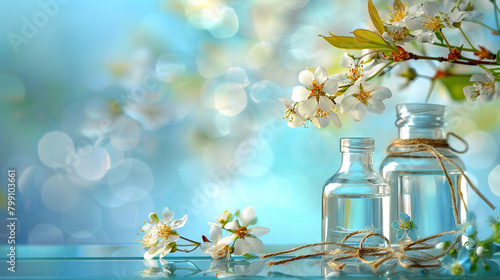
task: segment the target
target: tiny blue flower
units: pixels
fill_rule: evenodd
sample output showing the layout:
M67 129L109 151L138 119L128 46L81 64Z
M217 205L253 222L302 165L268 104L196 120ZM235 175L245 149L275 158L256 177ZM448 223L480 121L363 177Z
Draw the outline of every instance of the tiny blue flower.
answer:
M477 232L473 225L471 224L470 226L469 224L465 230L465 234L469 237L471 237L476 234L477 234Z
M414 240L418 240L418 236L416 230L418 227L411 219L409 215L403 212L402 211L399 215L400 220L392 223L392 227L396 229L397 229L396 234L397 239L399 240L403 239L406 234L410 239Z

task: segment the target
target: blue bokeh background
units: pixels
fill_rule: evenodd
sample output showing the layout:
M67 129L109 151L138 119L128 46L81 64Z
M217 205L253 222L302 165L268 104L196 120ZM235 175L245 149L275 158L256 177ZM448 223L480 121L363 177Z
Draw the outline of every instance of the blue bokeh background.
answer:
M349 114L342 114L343 128L289 128L282 118L284 109L277 98L290 98L292 88L298 85L297 74L306 67L324 65L331 74L346 71L338 64L343 51L334 48L317 35L332 33L346 35L352 30L369 26L365 1L244 0L86 1L41 1L0 1L0 160L1 172L0 212L3 222L7 214L6 191L7 170L15 168L17 176L16 210L19 221L17 242L23 244L131 244L149 213L170 205L178 218L187 213L189 221L180 234L195 239L208 234L208 225L221 211L254 206L259 218L259 225L271 228L271 232L262 239L265 244L294 244L316 242L320 240L321 192L323 182L336 171L340 163L339 138L350 136L370 136L376 139L375 165L377 169L384 156L384 149L398 133L394 125L396 104L404 102L424 102L429 80L419 78L408 88L400 89L390 74L378 80L392 89L393 97L386 101L387 109L383 115L367 114L362 122L353 122ZM499 103L475 104L453 100L442 86L437 86L429 102L449 105L449 128L469 141L470 150L462 156L470 175L485 195L500 207ZM471 24L463 24L474 40L491 49L499 46L499 39ZM469 206L481 222L493 213L474 194L469 194ZM419 73L432 75L434 66L422 61L416 65ZM387 9L386 1L374 1L382 12ZM479 1L479 8L487 9L488 1ZM3 225L0 236L3 241L8 233ZM486 22L493 23L492 15L486 14Z

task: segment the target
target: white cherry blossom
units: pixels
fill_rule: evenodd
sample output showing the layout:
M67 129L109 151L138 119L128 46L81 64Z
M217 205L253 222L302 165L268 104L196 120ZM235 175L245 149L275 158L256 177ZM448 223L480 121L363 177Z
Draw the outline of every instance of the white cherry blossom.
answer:
M381 101L392 96L391 92L388 88L365 82L352 85L345 93L345 97L340 104L340 109L342 113L351 112L352 118L356 121L361 121L367 111L380 114L385 110L385 104Z
M285 107L287 109L283 118L288 118L288 126L294 128L305 125L305 119L301 114L297 113L297 108L295 105L295 103L285 99L281 98L279 99L281 102Z
M351 57L348 53L344 53L340 61L341 66L350 69L344 74L337 74L330 76L330 80L338 81L338 82L343 84L356 83L362 82L371 77L377 74L386 64L384 63L378 63L374 60L372 60L368 63L363 63L362 61L357 63L352 56Z
M180 219L171 221L175 212L169 207L165 207L162 213L162 217L161 221L156 213L150 213L150 223L144 225L141 229L144 233L143 239L139 239L143 248L150 248L144 255L144 259L151 259L160 253L160 258L161 258L173 250L176 246L176 241L181 237L175 230L184 226L187 220L187 215Z
M255 209L249 206L242 210L237 220L232 221L225 225L224 229L230 230L232 233L218 241L224 244L229 244L235 240L234 250L234 254L239 256L244 255L249 252L258 253L264 253L264 246L261 240L258 238L268 233L271 229L264 227L250 227L248 226L256 220Z
M421 4L422 13L421 16L414 16L413 18L405 20L405 26L410 30L415 30L414 34L420 42L427 43L434 43L436 39L435 32L443 28L453 28L455 24L460 22L470 14L462 11L458 8L455 8L455 3L450 1L444 1L444 2L441 8L436 2L426 2Z
M216 260L224 258L230 259L230 255L229 248L230 240L226 239L221 241L222 235L222 231L220 226L216 225L212 225L209 233L210 239L214 242L205 242L201 244L201 248L205 254L210 254L212 258Z
M319 65L314 71L314 73L309 69L304 70L299 73L299 81L305 86L298 86L293 89L292 96L292 100L298 103L297 110L294 109L295 114L293 117L296 122L291 125L295 125L301 123L301 118L296 115L301 115L305 120L310 119L317 127L326 127L332 120L337 128L339 128L341 124L339 117L332 111L335 105L333 100L338 90L338 84L336 80L329 79L328 74L325 68ZM284 104L286 108L288 106Z
M471 86L464 87L463 91L466 98L470 102L477 100L482 103L490 102L498 98L499 94L499 83L495 82L495 78L490 71L486 71L488 72L473 74L470 80L474 84Z

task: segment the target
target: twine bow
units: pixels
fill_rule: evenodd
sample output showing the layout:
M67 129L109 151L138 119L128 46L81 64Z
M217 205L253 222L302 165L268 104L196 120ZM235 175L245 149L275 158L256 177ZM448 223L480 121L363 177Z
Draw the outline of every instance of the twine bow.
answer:
M283 251L266 254L259 257L262 259L277 256L321 245L334 245L336 248L332 250L328 250L310 254L306 254L275 261L268 262L269 266L284 264L293 261L312 257L323 256L328 256L333 257L327 263L331 268L341 270L345 267L346 263L341 261L349 259L358 259L363 263L371 266L374 272L382 265L392 260L396 260L402 268L437 268L441 267L441 263L439 259L449 253L461 239L461 236L456 236L452 244L445 250L437 255L433 255L424 251L429 250L435 250L435 245L433 241L437 241L441 236L456 234L456 231L452 231L444 232L414 241L401 243L400 246L392 247L388 239L384 236L376 232L360 230L351 233L345 236L343 240L339 242L324 242L305 245ZM370 246L364 244L370 236L375 236L383 239L387 247ZM365 234L358 246L346 244L347 240L351 237L360 234ZM419 254L415 254L411 252L419 252ZM433 243L426 243L430 241Z
M447 138L445 139L429 139L425 138L403 139L395 139L386 149L386 153L389 155L399 155L410 154L423 151L427 152L436 158L440 166L441 167L448 182L450 189L453 211L456 224L460 224L458 209L453 183L444 165L443 160L449 163L459 171L461 175L465 178L471 188L490 208L494 210L495 206L477 189L463 170L446 156L437 150L437 148L447 148L458 153L463 153L467 151L468 145L466 141L454 133L448 133ZM454 136L465 144L465 149L461 151L456 150L449 146L448 140L450 136ZM457 191L467 213L468 211L467 206L460 188L457 187ZM405 151L390 151L391 147L405 148L410 149Z

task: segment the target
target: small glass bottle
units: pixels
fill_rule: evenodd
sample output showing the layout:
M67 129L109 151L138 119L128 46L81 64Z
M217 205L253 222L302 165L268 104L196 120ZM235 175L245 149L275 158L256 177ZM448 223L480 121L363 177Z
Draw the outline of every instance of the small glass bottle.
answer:
M369 230L384 234L389 231L390 223L388 217L390 188L387 183L373 167L374 138L341 138L342 161L340 169L329 179L325 183L323 189L322 216L322 242L341 242L346 235L352 232L360 230ZM364 235L355 235L347 240L346 244L359 244Z
M418 226L417 232L420 238L425 237L442 232L456 229L456 223L453 212L450 187L442 169L439 164L437 159L426 151L397 155L388 155L381 164L380 172L390 185L391 191L391 220L396 221L398 217L398 213L403 212L407 213ZM397 109L397 118L396 125L399 129L399 139L414 139L418 138L431 139L447 139L444 129L446 125L446 106L427 104L398 104ZM465 179L462 183L460 172L447 162L443 161L455 189L460 187L465 199L467 195ZM464 164L448 147L435 148L465 171ZM457 202L460 219L465 218L462 200L459 196L458 191L455 191L455 198ZM388 239L393 243L397 242L395 234L396 229L392 229ZM389 151L396 152L410 150L403 147L392 147ZM440 237L440 241L452 241L452 236Z

